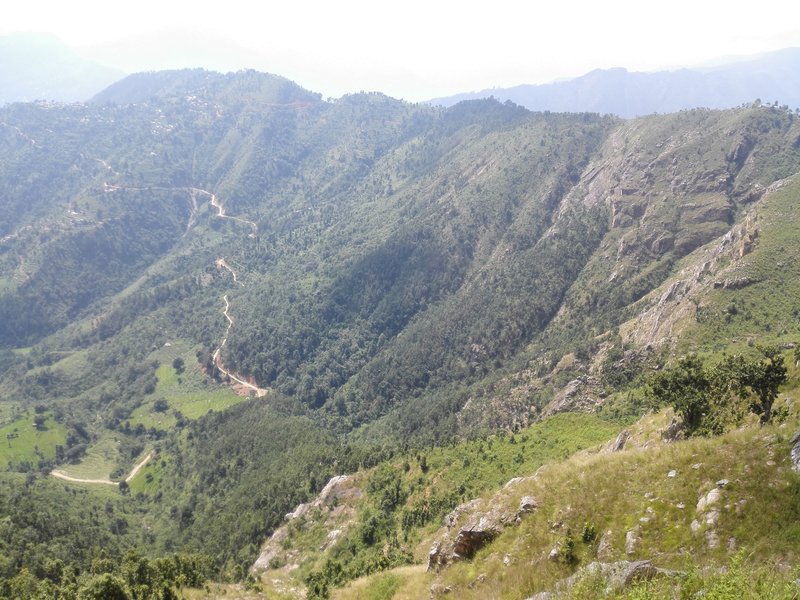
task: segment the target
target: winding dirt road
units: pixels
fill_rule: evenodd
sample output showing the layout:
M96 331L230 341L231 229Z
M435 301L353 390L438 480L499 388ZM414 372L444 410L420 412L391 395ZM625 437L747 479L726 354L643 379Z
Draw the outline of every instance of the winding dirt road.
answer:
M197 195L208 196L210 205L217 211L216 217L220 218L229 219L248 225L252 230L248 237L255 238L258 232L257 223L243 218L227 215L223 204L214 193L201 188L191 187L181 187L177 188L169 187L149 186L145 188L141 187L132 187L112 185L104 182L104 188L107 193L123 190L142 191L148 190L171 191L186 191L191 197L191 212L187 228L187 233L193 224L198 210ZM223 297L225 303L224 314L229 323L225 336L220 345L213 353L212 359L217 368L232 381L249 391L254 391L257 397L264 397L269 391L248 382L226 368L222 362L220 354L227 341L230 330L233 324L233 320L229 314L230 302L226 293ZM224 268L230 272L235 282L244 287L244 283L240 281L237 273L228 263L223 256L215 261L217 268Z
M223 313L229 324L226 330L226 334L219 346L214 352L212 356L213 362L219 370L231 380L242 386L248 390L255 392L257 397L262 397L266 395L268 391L242 379L230 370L226 369L221 359L221 351L227 341L230 330L234 323L233 318L229 315L230 303L227 293L223 297L225 304Z
M114 192L122 190L129 190L142 191L147 189L154 190L168 191L185 190L190 194L191 208L190 217L187 226L187 233L193 224L198 210L197 195L202 194L209 197L211 206L217 210L217 217L234 220L246 224L252 228L251 237L255 237L258 230L256 222L226 215L224 207L215 194L206 190L192 187L186 188L174 188L160 187L138 188L113 185L104 182L104 188L106 192ZM230 330L234 323L233 318L229 315L230 303L227 293L223 297L225 304L223 313L228 322L225 336L217 349L213 353L212 358L219 371L241 387L253 392L259 397L265 396L269 391L244 380L225 367L221 359L221 351L227 341ZM59 479L70 482L77 483L118 486L119 482L108 479L94 479L73 477L60 470L53 470L49 474ZM134 466L124 481L128 484L152 458L154 452L150 451L143 459ZM219 257L215 263L218 268L224 268L230 272L234 282L244 287L244 283L239 280L237 272L228 264L224 257ZM112 168L106 161L96 158L107 170Z
M226 215L224 207L215 194L198 188L189 188L196 193L202 193L210 196L210 203L218 212L217 216L220 218L224 218L234 220L249 225L253 230L249 237L255 237L258 232L257 224L254 222L243 218Z
M232 275L234 282L239 283L243 288L245 284L239 281L237 274L231 266L226 262L225 258L222 257L217 259L215 264L219 268L223 268L228 270Z
M78 478L67 475L65 472L58 470L53 470L50 474L55 477L69 482L93 484L110 485L118 486L120 482L116 482L109 479L96 479ZM138 463L134 466L124 481L128 484L150 460L154 453L151 451Z

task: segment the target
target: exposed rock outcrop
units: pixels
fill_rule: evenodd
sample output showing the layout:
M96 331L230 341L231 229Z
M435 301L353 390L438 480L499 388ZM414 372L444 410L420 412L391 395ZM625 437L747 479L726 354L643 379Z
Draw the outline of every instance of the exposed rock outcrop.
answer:
M754 279L749 277L739 277L735 278L730 278L723 281L714 281L714 288L720 288L734 290L741 289L758 282Z
M631 435L629 430L623 430L617 437L613 443L611 447L611 452L618 452L623 450L626 442Z
M716 527L719 521L720 515L720 502L722 495L720 491L730 483L727 479L722 479L717 482L716 486L709 490L706 494L701 496L698 500L696 508L697 518L689 525L694 535L698 535L705 527L705 537L707 545L710 549L714 549L720 546L720 540L716 531Z
M453 543L452 551L453 555L462 558L470 558L482 547L496 537L502 532L503 526L496 521L493 515L487 515L479 518L477 522L473 521L461 528Z
M325 486L317 497L312 502L298 505L294 511L286 515L286 520L292 520L303 516L310 510L314 508L321 508L330 504L334 501L346 496L354 494L354 490L349 484L352 476L344 475L333 477ZM360 490L356 492L360 495Z
M625 545L625 550L627 555L631 555L635 554L635 553L640 541L640 532L641 530L639 525L636 525L634 528L626 532Z
M339 516L345 524L349 519L343 518L346 511L352 512L352 508L348 509L341 501L347 499L359 499L362 495L362 491L354 484L353 475L343 475L334 477L327 483L316 498L308 503L301 504L293 511L285 516L287 523L277 529L265 543L259 556L251 568L252 572L261 572L287 562L287 558L291 558L291 551L287 552L285 546L290 536L289 524L293 521L314 514L318 514L330 524ZM329 534L326 541L326 545L333 544L343 533L342 529L335 528L331 525Z
M620 561L611 563L599 562L593 562L578 571L570 577L558 583L553 592L541 592L525 600L540 600L557 598L563 595L569 595L569 591L582 580L588 578L602 578L605 582L607 594L619 591L637 582L650 580L656 577L684 577L684 573L655 567L648 559L638 561Z
M759 230L757 225L758 209L757 204L749 215L741 222L719 237L717 242L702 249L694 259L667 283L654 290L641 301L647 307L636 317L620 327L620 334L625 342L635 346L657 348L672 342L674 338L673 329L682 322L694 322L708 293L715 288L736 289L757 283L754 279L741 272L740 259L754 250L759 238ZM724 217L721 209L714 217Z
M583 375L571 381L561 390L557 393L554 399L545 409L541 415L544 417L563 412L590 412L603 401L601 395L603 391L601 382L593 376Z
M793 471L800 473L800 430L795 433L791 440L790 445L791 443L790 457Z
M537 500L531 496L522 496L516 511L506 509L507 503L500 498L512 494L515 487L524 478L514 478L491 500L474 499L459 506L444 518L444 524L448 531L439 539L433 543L428 556L428 571L436 571L453 562L473 557L475 553L503 532L506 527L520 523L524 516L535 511L538 506Z

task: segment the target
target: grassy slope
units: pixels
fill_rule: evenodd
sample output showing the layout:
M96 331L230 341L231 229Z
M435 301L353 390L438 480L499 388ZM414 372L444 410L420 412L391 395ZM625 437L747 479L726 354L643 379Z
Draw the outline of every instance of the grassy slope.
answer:
M174 412L178 412L188 419L197 419L211 411L222 411L246 399L226 387L209 384L194 357L194 353L187 343L179 341L152 352L150 358L161 363L156 371L157 383L155 392L147 397L143 404L133 412L128 421L132 429L140 425L147 429L170 430L178 423ZM118 447L123 434L117 432L104 430L87 450L86 454L79 464L60 468L68 475L73 477L96 479L106 478L120 466ZM145 473L141 472L132 484L132 491L154 492L152 480L145 482ZM185 370L179 375L172 366L172 362L177 356L185 359ZM162 412L154 411L154 404L157 399L165 399L169 408ZM148 469L158 469L153 464Z
M558 415L523 430L513 436L505 435L492 436L483 440L461 442L399 457L384 466L400 475L400 485L408 498L393 512L398 537L405 540L404 546L409 549L430 537L438 528L442 517L459 503L486 491L495 489L514 477L529 473L543 464L561 460L579 450L605 441L617 434L618 426L591 415L566 413ZM318 513L290 524L288 538L282 545L285 554L278 559L278 564L299 563L300 567L291 574L298 579L323 566L327 558L337 554L337 547L326 543L328 533L335 528L344 531L344 544L348 545L348 538L358 539L358 531L351 526L374 508L374 500L368 492L366 497L356 496L354 500L345 501L355 514L349 512L328 514L322 520ZM400 526L402 514L408 511L431 514L429 520L406 531ZM354 484L366 490L374 469L357 475ZM268 571L261 580L268 582L283 574L283 569ZM427 549L423 543L414 554L417 561L425 560ZM360 547L358 556L367 556L374 548ZM140 485L138 476L133 486ZM382 546L382 540L374 545Z
M522 495L534 495L540 507L518 527L511 527L469 561L455 564L438 576L415 569L399 569L362 579L337 592L335 598L414 598L433 584L451 588L456 598L522 598L553 587L577 569L598 558L600 539L610 548L600 553L603 561L649 559L659 566L688 571L691 575L682 585L686 590L722 586L712 571L697 574L696 567L729 563L737 552L747 565L744 586L750 589L769 584L765 597L778 597L800 554L797 542L800 537L800 477L790 470L788 440L800 422L795 412L784 425L750 426L713 439L701 438L669 444L658 443L657 429L668 424L667 414L645 419L633 428L634 436L625 451L611 454L582 452L565 461L545 466L534 479L525 481L503 500L513 509ZM724 478L731 482L721 490L718 524L712 527L696 511L697 502ZM575 538L576 565L568 565L548 560L549 551L563 542L568 534ZM671 584L663 582L636 589L637 597L671 597ZM625 552L625 533L638 525L641 539L632 555ZM592 598L603 592L596 581L575 590L574 597ZM593 524L598 536L587 544L580 540L585 524ZM716 549L709 548L706 535L713 530L721 542ZM698 533L693 533L690 524L696 518L702 523ZM428 550L427 540L415 554L422 557Z
M698 439L658 448L591 457L580 457L546 471L523 493L535 495L541 508L517 530L509 531L478 556L473 563L459 565L443 576L448 583L465 587L481 573L487 573L491 586L477 585L474 590L464 589L462 598L511 598L546 589L571 572L570 567L552 564L547 558L550 549L563 540L568 528L578 539L585 523L593 523L598 532L610 531L613 560L631 558L625 554L625 533L639 524L642 540L632 558L651 558L661 566L686 569L689 557L700 563L718 563L726 559L728 539L734 538L736 547L745 547L752 555L776 563L794 564L798 555L798 477L789 470L787 435L790 430L771 427L741 430L717 439ZM693 535L690 527L698 500L724 478L731 482L722 492L719 523L715 530L722 543L715 551L708 548L703 533L710 528L703 524L700 535ZM597 545L577 543L579 560L585 564L595 559ZM507 553L512 557L512 566L505 567L502 560ZM669 471L677 470L677 477L668 478ZM642 517L651 519L646 523L639 522ZM564 522L554 530L553 523Z
M593 523L599 533L612 531L608 538L614 549L613 560L624 559L625 532L636 525L641 516L651 520L641 524L643 540L634 557L654 558L662 566L690 569L694 566L686 555L693 556L698 564L723 564L732 556L729 548L742 548L746 560L765 560L769 564L752 581L764 576L777 597L782 575L776 584L769 565L793 564L797 555L797 478L787 469L787 439L797 426L794 420L791 427L742 430L714 440L693 440L660 449L641 450L608 457L576 458L542 473L541 485L525 492L547 499L542 510L518 530L510 531L473 562L453 568L444 577L444 583L458 588L459 597L492 598L523 598L525 590L545 590L573 570L545 560L549 550L563 540L566 527L578 538L585 523ZM678 349L683 352L692 349L716 356L722 351L742 351L754 342L777 343L796 341L800 332L800 308L795 301L800 295L800 263L796 255L800 246L800 178L790 178L755 209L755 218L760 235L754 251L736 264L732 276L751 279L756 282L739 289L713 289L703 297L704 318L683 323ZM434 580L412 569L401 575L396 571L358 581L341 591L341 597L414 597ZM704 535L708 527L703 524L699 535L692 535L689 524L697 516L694 509L698 498L724 477L734 482L724 490L722 515L716 532L721 541L718 549L709 550ZM594 558L598 541L586 546L579 543L577 551L584 565ZM685 588L693 585L710 588L730 583L691 577ZM783 389L791 395L797 388L796 367L790 366L790 383ZM665 590L653 585L645 591L656 596ZM562 520L566 524L555 533L549 525ZM701 251L687 257L680 266L690 264ZM421 545L415 555L423 558L428 547ZM485 575L487 585L474 584L479 575ZM676 479L665 477L672 468L678 471ZM506 555L512 556L510 568L502 563ZM587 586L583 597L594 597ZM514 554L527 557L515 562ZM730 572L736 573L735 560Z
M87 453L78 464L69 465L59 469L71 477L87 479L100 479L109 478L116 467L119 456L118 449L121 435L108 431L102 433L96 441L87 449Z
M754 251L743 258L736 267L734 276L756 282L740 289L715 289L707 296L699 322L689 323L681 338L680 349L718 349L726 346L732 349L742 348L750 340L769 343L800 341L800 177L795 176L773 194L758 208L756 221L760 234Z
M0 465L5 466L10 463L30 462L35 466L39 458L50 459L55 458L55 445L63 444L66 436L66 431L63 425L55 422L49 414L43 429L37 430L33 424L34 412L30 410L16 420L0 428ZM12 439L8 439L8 435L17 436Z

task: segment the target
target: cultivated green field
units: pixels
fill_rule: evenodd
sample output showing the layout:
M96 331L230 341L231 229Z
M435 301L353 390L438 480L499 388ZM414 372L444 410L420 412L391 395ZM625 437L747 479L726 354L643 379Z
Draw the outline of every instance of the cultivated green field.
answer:
M89 448L79 464L71 465L59 469L71 477L87 479L100 479L109 478L116 467L119 454L118 449L120 437L111 432L104 432L98 440Z
M186 344L176 343L152 353L151 358L159 361L160 365L156 371L156 376L158 381L155 392L148 397L147 401L134 411L129 420L132 429L140 424L147 429L167 430L173 428L177 421L176 412L188 419L196 419L211 411L222 411L246 399L236 394L228 387L211 383L203 374L194 357L194 353ZM173 361L180 356L184 361L184 369L180 374L173 366ZM156 410L156 402L160 400L166 401L167 408L163 410Z
M34 467L39 460L55 458L55 445L63 444L66 437L66 431L64 427L54 421L51 414L45 413L47 418L42 428L38 429L33 425L34 412L31 410L13 422L0 429L0 467L5 467L11 464L18 464L22 462L30 462Z

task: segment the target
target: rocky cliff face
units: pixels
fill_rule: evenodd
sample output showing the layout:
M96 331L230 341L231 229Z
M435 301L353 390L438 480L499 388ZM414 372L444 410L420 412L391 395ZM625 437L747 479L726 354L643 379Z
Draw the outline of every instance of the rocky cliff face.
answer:
M689 257L685 266L666 282L641 300L639 314L620 327L620 332L624 340L639 347L655 347L670 346L677 340L682 329L698 321L714 290L740 290L760 282L749 271L747 258L758 246L761 235L762 207L768 203L771 197L796 178L773 183L748 211L746 217L713 243L701 248Z
M358 478L353 475L340 475L332 478L324 487L318 496L310 502L298 505L295 510L285 516L286 523L277 529L264 544L259 556L251 567L252 573L260 573L272 569L281 569L290 571L298 567L297 560L302 560L304 548L295 547L292 543L293 528L307 531L316 525L324 534L322 545L318 548L321 552L328 546L334 543L352 523L355 512L355 504L363 495L358 485Z

